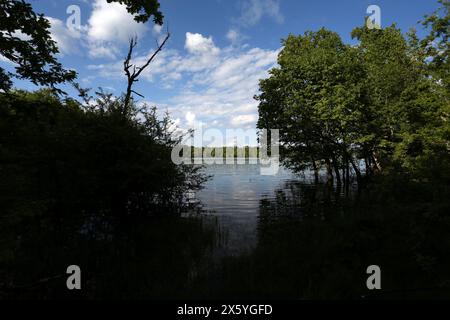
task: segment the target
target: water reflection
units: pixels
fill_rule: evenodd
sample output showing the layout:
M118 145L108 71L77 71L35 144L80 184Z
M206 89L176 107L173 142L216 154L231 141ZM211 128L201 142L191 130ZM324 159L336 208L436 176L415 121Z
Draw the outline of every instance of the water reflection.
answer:
M338 298L450 298L450 242L450 222L447 217L449 203L428 203L426 199L408 194L408 187L404 186L405 198L389 198L380 200L378 193L367 190L361 192L355 188L343 190L324 183L314 184L312 176L296 177L286 169L276 176L268 177L258 176L257 167L230 167L209 168L217 173L200 195L207 208L215 209L211 214L217 216L220 225L225 225L232 236L226 244L227 250L219 266L208 273L208 283L214 284L214 288L209 287L208 296L223 298L280 298L297 299ZM366 287L367 267L374 264L381 266L383 274L383 292L369 292Z
M224 246L220 248L225 254L238 254L251 251L256 245L257 241L257 230L258 220L260 216L260 203L261 199L274 199L274 192L285 184L290 181L294 182L299 178L289 170L281 167L277 175L269 176L264 176L260 174L260 166L256 164L230 164L226 165L211 165L205 167L205 173L213 177L205 184L205 188L197 193L196 197L200 202L205 213L217 217L227 240Z
M108 218L100 214L52 215L60 218L27 217L17 220L3 217L0 226L0 298L88 298L142 299L159 298L179 299L196 298L287 298L291 299L324 298L359 298L370 295L365 286L367 266L374 264L381 265L383 274L383 291L380 298L450 297L450 236L449 203L445 202L438 204L416 199L401 201L380 202L375 199L377 195L367 192L360 194L355 190L345 193L326 184L314 184L311 176L298 177L283 168L276 176L261 176L257 165L206 166L206 174L215 174L201 192L191 196L193 202L202 206L181 216L166 214L152 217ZM83 290L79 292L68 291L65 285L67 265L78 264L83 272Z
M256 247L248 254L224 260L224 278L230 279L221 291L221 296L232 297L285 298L289 299L346 298L386 299L399 298L450 298L450 258L447 254L450 250L450 222L447 217L450 207L448 202L428 203L422 198L409 197L379 201L378 194L367 191L361 193L354 189L347 193L324 184L314 184L287 180L269 197L263 197L260 202ZM383 277L383 290L378 292L368 291L366 285L366 268L373 264L381 266Z

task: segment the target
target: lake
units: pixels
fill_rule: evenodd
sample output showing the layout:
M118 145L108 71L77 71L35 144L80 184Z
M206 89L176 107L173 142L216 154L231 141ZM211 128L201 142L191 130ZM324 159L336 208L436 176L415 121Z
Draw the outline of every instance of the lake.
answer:
M379 191L364 190L361 194L356 188L345 193L325 183L314 183L312 173L296 175L284 167L274 176L261 176L259 165L251 164L205 166L204 173L212 176L202 190L190 196L191 210L181 217L177 214L165 214L150 216L109 217L107 212L91 215L81 212L75 216L56 219L52 217L32 218L22 222L11 221L2 225L0 247L0 280L0 298L68 298L95 299L99 298L130 299L275 298L300 299L341 298L380 297L366 290L367 266L379 264L383 273L383 291L381 297L450 297L450 276L448 272L450 243L448 236L449 222L447 218L448 204L430 204L413 192L404 199L396 195L394 200L379 200ZM65 284L67 265L79 265L83 275L83 290L78 292L68 291Z
M257 231L261 202L274 200L278 191L287 189L287 185L297 182L302 178L282 166L276 175L260 175L260 164L225 164L223 165L205 165L204 173L211 176L210 180L206 183L204 189L195 194L195 199L199 202L205 214L216 218L225 236L223 248L228 254L233 254L245 252L254 248L257 241Z

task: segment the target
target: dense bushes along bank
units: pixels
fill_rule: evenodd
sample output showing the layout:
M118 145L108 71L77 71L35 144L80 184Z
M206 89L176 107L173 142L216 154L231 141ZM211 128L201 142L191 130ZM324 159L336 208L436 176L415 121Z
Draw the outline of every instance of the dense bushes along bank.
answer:
M37 215L49 212L65 215L74 212L94 210L105 212L115 212L123 215L140 212L154 213L160 210L176 210L183 193L186 189L199 188L202 178L193 167L175 166L170 159L171 148L178 141L170 131L170 121L167 117L158 121L155 108L142 112L138 118L135 106L126 116L121 112L122 100L104 95L87 107L72 99L63 100L50 92L45 90L32 93L20 91L0 95L0 187L2 215Z

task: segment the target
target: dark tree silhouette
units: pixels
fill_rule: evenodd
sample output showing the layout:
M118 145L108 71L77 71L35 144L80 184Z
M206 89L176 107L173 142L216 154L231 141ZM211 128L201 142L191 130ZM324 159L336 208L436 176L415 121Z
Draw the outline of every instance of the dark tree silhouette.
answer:
M159 9L160 5L158 0L107 0L108 3L115 2L126 5L128 12L135 15L135 21L140 22L147 22L153 15L153 22L159 25L162 25L164 16Z
M53 88L58 84L74 80L77 72L70 70L65 70L55 56L59 52L56 42L51 38L50 23L42 14L35 13L31 5L23 0L1 0L0 5L0 54L15 64L15 74L0 68L0 91L9 91L12 86L12 78L28 79L37 85L49 86ZM160 5L158 0L107 0L108 3L115 2L125 5L129 13L134 15L137 22L146 23L153 15L153 21L160 26L163 22L163 15L159 9Z
M22 0L8 0L0 2L0 54L17 65L15 75L0 68L0 90L7 91L11 88L12 84L11 77L15 76L21 79L28 79L37 85L49 85L52 87L57 84L75 79L76 75L74 71L65 70L55 57L58 51L55 41L53 41L49 30L50 26L50 22L41 14L36 14L33 10L31 5Z

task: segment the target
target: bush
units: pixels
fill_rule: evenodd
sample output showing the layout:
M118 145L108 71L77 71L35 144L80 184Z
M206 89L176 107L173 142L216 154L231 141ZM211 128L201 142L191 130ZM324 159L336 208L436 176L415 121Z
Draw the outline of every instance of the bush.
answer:
M103 94L93 103L84 105L72 99L62 99L46 89L35 92L16 91L10 94L0 94L0 103L0 203L3 215L29 215L33 216L52 213L62 215L83 211L121 215L149 213L171 210L179 211L183 194L186 190L199 188L203 180L197 168L174 165L171 160L171 149L178 140L171 130L171 122L167 115L161 120L157 118L156 108L144 108L138 112L135 104L126 115L122 113L122 99Z

